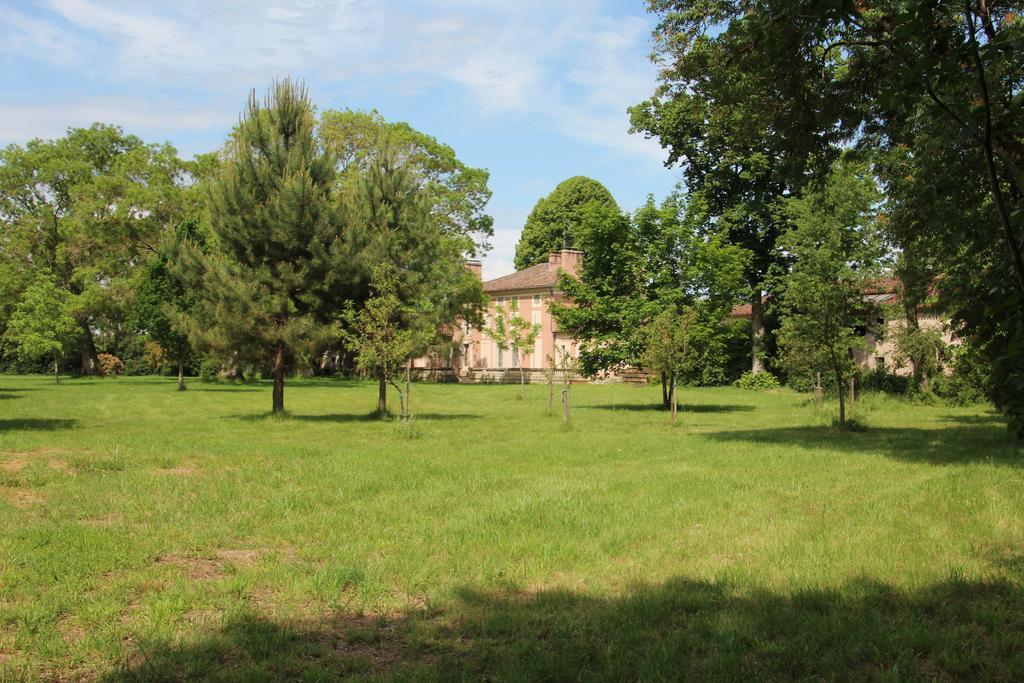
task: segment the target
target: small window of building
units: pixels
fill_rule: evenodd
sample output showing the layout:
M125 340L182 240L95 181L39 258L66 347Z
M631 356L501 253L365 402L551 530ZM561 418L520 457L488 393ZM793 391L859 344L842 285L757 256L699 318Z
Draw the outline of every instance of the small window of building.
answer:
M534 306L538 306L541 305L541 296L540 294L537 294L533 295L533 302Z
M874 358L876 369L880 370L884 370L886 366L886 361L885 357L879 356Z
M532 315L532 322L535 324L541 324L541 312L539 311L534 311Z

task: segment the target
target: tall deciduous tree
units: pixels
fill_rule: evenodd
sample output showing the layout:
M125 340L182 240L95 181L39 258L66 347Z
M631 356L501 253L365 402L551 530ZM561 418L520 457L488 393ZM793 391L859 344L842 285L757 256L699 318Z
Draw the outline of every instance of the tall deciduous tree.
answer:
M870 3L847 2L810 4L793 0L687 3L676 0L657 0L649 4L665 18L660 35L686 49L695 34L750 35L745 54L725 62L707 61L708 71L752 82L780 82L779 73L796 85L812 84L812 96L783 89L764 111L788 113L788 125L775 131L779 140L793 141L787 130L812 139L823 130L868 147L897 153L904 160L880 169L887 190L921 209L917 219L902 223L901 232L910 227L940 260L944 275L939 284L949 304L957 334L970 341L992 367L990 394L1024 436L1024 256L1024 119L1021 115L1024 62L1018 57L1024 37L1020 3L982 1L917 3L894 0Z
M725 321L733 304L742 296L745 252L721 236L704 234L699 228L707 218L700 198L687 198L676 192L658 206L652 198L634 215L595 220L581 245L586 253L578 278L565 273L559 277L559 286L573 303L551 305L560 329L581 340L580 360L583 372L589 375L625 367L640 365L649 340L644 330L658 314L670 307L694 311L697 316L690 333L700 332L703 338L684 378L689 383L713 383L724 371ZM670 404L666 375L665 406Z
M580 249L586 233L592 229L595 221L613 220L622 214L610 192L598 181L582 176L576 176L563 181L547 196L539 200L528 217L516 249L515 268L521 269L547 261L550 253L570 248Z
M70 129L65 137L54 140L33 140L23 147L12 144L0 153L0 217L5 233L0 249L8 276L19 273L21 277L4 277L3 283L31 282L37 269L48 269L57 285L72 295L72 312L82 332L82 370L86 373L100 372L94 335L108 316L120 317L123 303L131 299L131 282L137 266L154 255L163 233L178 219L179 191L188 167L169 145L148 145L113 126L95 124L90 128Z
M484 211L492 194L487 185L489 175L486 170L468 166L459 159L451 147L403 122L387 122L377 111L327 110L321 113L319 131L325 146L338 157L341 183L357 183L384 146L404 165L415 170L420 192L431 207L431 213L445 237L458 239L467 255L488 249L493 232L493 219Z
M839 136L832 119L844 114L836 108L842 101L829 97L828 78L836 63L826 57L810 65L796 58L801 47L801 32L807 27L797 19L775 26L770 43L743 22L732 19L752 10L755 4L728 0L695 3L676 0L650 0L647 5L661 19L654 32L655 58L661 66L660 85L650 99L630 109L633 128L659 140L668 153L668 164L681 164L689 191L701 198L711 219L703 226L750 252L745 275L751 296L751 371L764 370L766 333L764 303L772 272L785 265L776 246L778 238L788 227L782 205L786 198L797 193L807 180L814 161L828 161L831 145Z
M839 428L846 428L845 394L855 368L854 352L865 345L864 333L879 317L877 306L865 299L865 294L879 277L884 250L877 227L876 218L881 196L867 164L844 160L837 163L833 171L820 186L809 187L801 197L790 200L788 207L795 225L782 239L783 246L794 259L792 270L783 280L782 291L784 313L780 329L780 340L784 361L792 372L808 375L817 371L831 372L839 395Z
M183 268L203 290L203 314L190 317L192 338L223 356L233 355L273 367L273 413L283 412L285 376L290 363L298 353L309 348L327 329L319 312L335 283L345 280L351 270L340 215L333 197L337 161L318 141L314 111L305 86L290 79L275 82L262 102L254 92L230 144L218 178L211 185L207 201L214 244L209 256L194 248L183 250Z

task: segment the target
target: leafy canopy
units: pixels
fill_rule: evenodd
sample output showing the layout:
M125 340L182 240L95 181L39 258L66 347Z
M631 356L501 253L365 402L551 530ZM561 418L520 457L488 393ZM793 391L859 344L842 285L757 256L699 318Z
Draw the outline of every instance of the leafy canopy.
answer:
M547 196L539 200L528 217L516 249L515 267L519 270L547 261L550 253L571 248L582 249L588 232L597 228L596 224L617 217L621 212L609 191L598 181L582 176L576 176L563 181Z

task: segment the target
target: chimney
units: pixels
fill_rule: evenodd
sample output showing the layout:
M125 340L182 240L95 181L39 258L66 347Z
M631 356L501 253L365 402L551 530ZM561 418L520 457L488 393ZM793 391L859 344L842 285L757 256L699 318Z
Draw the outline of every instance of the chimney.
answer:
M464 261L465 267L479 279L482 280L482 262L478 260L470 260L468 259Z
M558 252L552 252L549 256L549 267L556 269L560 268L572 275L577 275L580 263L584 254L582 251L571 249L563 249Z

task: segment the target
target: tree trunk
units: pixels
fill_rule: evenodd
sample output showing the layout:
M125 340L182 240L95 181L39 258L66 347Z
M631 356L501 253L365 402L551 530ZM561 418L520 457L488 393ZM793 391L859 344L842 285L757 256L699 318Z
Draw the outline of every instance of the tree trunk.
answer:
M816 403L820 406L824 400L824 393L823 388L821 382L821 373L817 371L816 375L815 398Z
M284 390L285 368L284 347L280 343L276 350L274 359L273 396L273 413L278 414L284 412Z
M55 349L53 352L53 365L55 381L56 384L59 384L60 380L59 375L59 352Z
M378 406L377 410L380 415L385 415L387 412L387 379L385 374L382 370L379 375L378 400Z
M855 411L855 378L852 374L849 381L849 402L851 414Z
M94 339L87 320L80 320L79 324L83 332L82 363L82 375L92 375L103 376L103 371L100 365Z
M673 373L671 381L671 422L674 426L677 421L677 384L675 375Z
M755 374L765 371L765 369L762 358L765 329L763 317L763 310L762 293L759 287L755 289L754 295L751 301L751 355L752 359L751 372Z
M403 416L406 421L408 421L411 413L410 404L410 379L412 363L411 358L407 365L405 377L405 386L403 410Z
M845 415L845 393L843 390L843 380L842 373L838 371L835 372L837 387L837 391L839 399L839 423L840 429L845 429L846 424Z
M520 400L525 400L525 370L520 362L521 387Z
M661 372L660 375L662 391L663 407L669 408L670 400L667 382L667 376L665 372Z
M570 416L569 401L569 390L567 386L562 392L563 418L563 426L568 428Z
M185 391L186 387L184 379L184 360L179 358L178 363L178 391Z
M547 412L548 416L551 416L553 412L553 396L554 392L553 388L554 382L554 376L555 372L553 368L549 374L548 381L548 387L549 391L548 400L548 408Z

